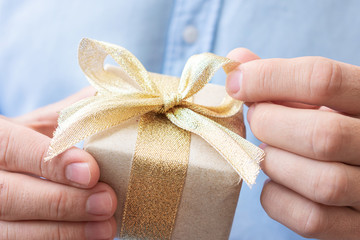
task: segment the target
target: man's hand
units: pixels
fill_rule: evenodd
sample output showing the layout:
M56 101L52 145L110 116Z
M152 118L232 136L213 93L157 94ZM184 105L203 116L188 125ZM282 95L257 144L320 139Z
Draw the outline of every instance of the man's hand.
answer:
M116 223L112 217L118 204L114 191L107 185L103 183L98 183L99 175L99 168L94 158L86 152L76 148L72 148L48 162L44 162L50 141L49 137L56 127L57 112L64 107L79 99L93 94L93 90L89 88L61 102L40 109L34 112L15 119L0 118L0 239L108 239L112 239L116 232Z
M274 59L260 60L255 54L243 49L235 49L229 54L230 58L246 63L239 66L237 70L230 73L227 79L227 89L230 95L251 104L247 115L252 131L256 137L265 143L263 147L267 156L262 163L262 169L271 178L263 187L261 202L268 215L303 236L325 239L360 239L360 76L360 67L318 57L306 57L291 59Z

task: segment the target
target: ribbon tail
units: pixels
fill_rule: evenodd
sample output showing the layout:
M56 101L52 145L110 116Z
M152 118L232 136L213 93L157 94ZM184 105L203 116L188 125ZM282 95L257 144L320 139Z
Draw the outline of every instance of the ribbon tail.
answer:
M45 162L55 157L79 142L90 136L120 124L125 121L134 117L145 114L159 106L159 99L140 99L136 98L132 99L121 99L111 96L96 96L84 100L67 108L61 112L58 121L58 126L50 143L48 153Z
M196 134L200 136L219 152L223 156L239 175L248 185L250 187L254 184L257 176L260 170L259 163L264 159L264 152L259 148L230 130L212 120L197 113L187 108L174 108L173 111L169 111L166 115L171 122L181 128Z

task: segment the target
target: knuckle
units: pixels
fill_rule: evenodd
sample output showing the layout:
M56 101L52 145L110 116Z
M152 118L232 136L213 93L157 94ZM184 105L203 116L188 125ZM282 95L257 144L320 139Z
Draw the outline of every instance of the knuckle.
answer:
M51 218L59 220L65 220L69 213L69 210L73 209L71 205L72 201L68 201L68 196L65 191L59 191L54 194L51 195L49 199L50 203L49 205L48 214Z
M259 61L255 64L252 62L243 65L242 70L244 75L244 79L251 79L251 81L245 81L246 85L247 86L242 88L243 92L244 90L245 97L251 99L261 97L264 92L271 88L273 80L276 67L276 60L263 60Z
M12 128L0 128L0 169L6 169L8 164L7 161L7 156L9 151L11 140L11 133L10 129Z
M84 239L78 235L82 235L77 227L79 226L68 227L70 226L67 226L69 225L57 223L59 224L56 224L56 229L53 234L54 235L52 239L63 240L80 239ZM75 231L75 229L77 230L79 231Z
M315 99L320 103L325 99L327 99L336 94L340 90L342 82L342 73L340 65L336 62L326 58L320 57L315 57L313 60L312 70L310 73L310 93L314 99Z
M48 178L50 176L48 172L48 168L44 166L44 159L46 156L49 143L45 137L44 139L43 136L36 138L36 141L34 141L27 143L28 145L27 149L31 150L27 152L28 156L28 158L32 160L32 165L30 166L27 165L27 169L31 169L31 171L38 175L42 177ZM54 168L52 171L56 171Z
M0 221L0 239L11 239L10 236L8 224L4 221Z
M57 240L61 240L63 239L62 236L62 228L60 223L57 223L52 226L51 231L47 231L46 234L47 235L46 238L49 239Z
M38 160L38 165L37 170L38 168L39 175L46 178L57 179L58 175L60 175L60 173L58 170L58 168L54 167L54 162L56 161L49 161L45 162L45 160L44 160L47 154L47 150L49 146L49 143L45 141L43 141L39 143L33 148L36 148L38 153L40 154Z
M10 194L9 183L4 176L0 176L0 219L5 219L8 217L9 213L9 209L11 209L11 206L9 206L10 201L10 197L9 192Z
M340 151L341 151L345 136L346 136L343 128L342 123L338 116L334 115L335 116L329 116L325 119L316 119L312 131L311 143L314 156L318 159L324 160L328 160L335 159Z
M269 60L262 62L258 65L259 81L257 86L254 86L258 89L263 89L261 90L270 89L267 87L270 87L272 85L274 73L274 69L276 69L276 64L275 60Z
M77 226L70 226L72 227L63 224L59 224L58 223L56 236L58 240L64 240L81 239L85 239L85 232L80 230L84 226L82 226L78 224Z
M68 237L67 228L65 228L63 223L57 222L53 222L55 223L50 224L42 234L43 235L43 239L62 240L71 239L80 239L78 238L70 238Z
M322 171L315 180L314 195L316 202L328 205L339 205L342 201L347 192L349 181L348 176L345 169L342 164L338 163L334 163L326 168L322 170Z
M324 231L326 227L326 219L322 210L320 206L316 205L314 205L301 216L303 216L299 221L299 227L298 232L303 236L307 238L315 238L321 236L321 235Z

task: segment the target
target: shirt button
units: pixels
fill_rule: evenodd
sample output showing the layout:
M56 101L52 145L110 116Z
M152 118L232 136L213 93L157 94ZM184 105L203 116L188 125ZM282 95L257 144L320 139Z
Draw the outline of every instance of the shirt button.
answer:
M198 31L196 27L191 25L189 26L188 26L184 29L183 34L183 38L185 42L189 44L193 43L197 40L198 36Z

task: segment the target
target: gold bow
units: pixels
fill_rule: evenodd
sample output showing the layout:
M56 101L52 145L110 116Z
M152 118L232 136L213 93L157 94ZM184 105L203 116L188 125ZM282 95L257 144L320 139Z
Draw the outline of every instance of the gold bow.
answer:
M259 170L259 163L264 157L263 151L227 128L209 118L226 118L234 115L241 110L243 103L226 96L222 104L215 107L209 107L192 103L189 99L207 84L218 69L222 67L228 73L240 64L226 58L207 53L192 56L187 62L180 79L177 83L170 81L158 84L153 80L160 75L147 72L138 59L124 48L112 44L84 38L81 42L79 49L79 62L91 85L95 87L98 92L96 96L90 97L76 103L62 111L58 120L58 127L50 144L48 155L45 160L49 160L63 152L75 144L88 137L101 131L108 129L134 117L143 115L150 112L155 112L163 114L174 124L180 128L200 136L219 152L245 181L250 186L254 183ZM103 68L104 60L108 54L122 67L122 74L116 74Z

